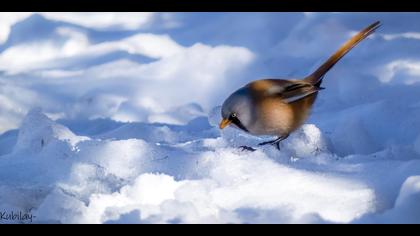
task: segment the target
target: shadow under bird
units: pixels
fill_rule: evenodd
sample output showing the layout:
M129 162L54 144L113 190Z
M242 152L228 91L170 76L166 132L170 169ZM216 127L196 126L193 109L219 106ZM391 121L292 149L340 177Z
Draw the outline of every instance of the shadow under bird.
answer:
M324 89L320 86L325 75L336 63L356 45L375 31L381 25L378 20L364 29L350 39L339 48L332 56L310 75L300 80L284 79L264 79L253 81L240 88L231 94L224 102L222 106L221 114L223 118L219 125L220 129L224 128L231 125L253 135L264 135L277 136L276 140L260 143L259 145L273 144L280 150L280 142L285 139L294 131L300 127L308 117L319 91ZM253 148L242 146L247 149L254 150Z

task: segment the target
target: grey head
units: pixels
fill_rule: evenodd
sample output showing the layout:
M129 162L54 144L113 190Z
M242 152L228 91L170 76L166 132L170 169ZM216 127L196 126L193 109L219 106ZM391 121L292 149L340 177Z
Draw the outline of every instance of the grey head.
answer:
M249 132L247 126L248 128L252 121L252 103L248 87L242 87L230 95L224 102L221 110L222 120L220 124L220 128L222 129L231 124L235 127L240 129L246 132Z

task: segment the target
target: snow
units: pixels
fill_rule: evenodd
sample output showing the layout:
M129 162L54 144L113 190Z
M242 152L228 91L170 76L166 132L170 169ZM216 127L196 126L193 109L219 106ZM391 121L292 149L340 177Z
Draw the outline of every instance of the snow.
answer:
M0 212L22 212L34 215L33 221L0 219L0 223L327 223L420 223L420 150L419 55L415 53L420 47L418 36L420 29L416 22L420 17L418 13L253 13L233 14L211 13L26 13L1 13L0 38ZM233 128L219 129L220 105L233 89L257 78L284 76L299 77L313 70L351 34L377 19L382 20L383 26L344 58L325 78L324 88L307 123L281 143L280 152L274 147L256 145L274 137L254 137ZM254 152L241 149L241 144L257 148Z
M23 121L18 134L17 141L14 147L14 152L24 151L29 152L39 152L44 147L55 141L59 141L68 143L73 149L78 142L89 139L89 138L81 136L77 136L72 133L68 128L58 124L53 123L48 117L41 113L40 108L36 108L29 112Z

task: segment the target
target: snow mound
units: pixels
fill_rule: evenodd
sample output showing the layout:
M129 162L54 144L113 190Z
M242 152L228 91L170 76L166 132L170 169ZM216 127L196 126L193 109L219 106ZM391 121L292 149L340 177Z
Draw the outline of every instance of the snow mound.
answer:
M215 112L210 112L209 118L197 118L184 125L174 125L135 123L121 124L92 137L78 136L63 125L57 124L37 109L29 112L22 123L14 151L0 158L1 178L0 184L3 194L1 199L6 209L19 209L37 215L35 222L86 223L215 223L296 223L396 221L394 217L403 214L405 222L416 222L417 214L411 211L418 200L418 177L409 177L416 174L420 176L419 160L413 160L411 165L401 161L382 161L387 156L408 151L404 149L387 150L371 155L357 155L341 157L329 152L329 137L313 124L306 124L281 145L281 152L272 146L256 147L256 143L266 138L251 137L236 129L228 128L221 132L214 126ZM237 148L245 143L258 148L253 152ZM385 172L388 176L387 185L380 181ZM162 126L166 131L161 134ZM44 148L40 143L44 140Z
M378 215L373 214L369 214L355 221L355 223L365 222L366 223L388 223L419 224L420 222L420 176L411 176L405 180L396 199L394 208L386 211L382 214Z
M78 198L69 199L70 203L82 206L72 209L71 218L67 215L62 218L58 218L61 222L74 223L102 223L121 220L127 214L136 214L136 222L163 223L177 222L190 223L237 223L246 222L243 218L248 214L254 214L258 217L268 211L272 211L283 216L285 222L298 222L312 214L319 215L324 221L347 222L369 211L373 206L374 192L364 184L346 180L332 175L321 175L297 170L277 164L262 153L255 155L239 153L230 149L220 151L204 153L198 159L199 163L194 171L200 172L201 178L193 180L175 180L171 175L146 173L140 175L130 184L126 185L117 191L109 193L93 193L88 200L88 204L84 206ZM66 193L61 191L50 194L49 203L45 202L39 209L40 215L46 219L53 216L44 212L61 212ZM278 218L271 218L270 222L278 222Z
M76 144L82 141L90 139L87 137L77 136L74 134L66 127L55 123L42 113L41 109L37 108L28 112L27 116L24 118L18 134L17 142L14 149L14 152L29 152L36 153L41 151L45 147L51 144L53 145L57 145L57 142L67 143L71 148L74 148Z

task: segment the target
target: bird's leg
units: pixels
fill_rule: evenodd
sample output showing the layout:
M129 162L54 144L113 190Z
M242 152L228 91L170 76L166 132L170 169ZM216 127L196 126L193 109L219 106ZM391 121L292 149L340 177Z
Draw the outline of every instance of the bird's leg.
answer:
M286 135L281 136L274 140L269 141L260 143L258 145L262 146L263 145L271 144L272 145L276 145L277 149L280 150L280 142L287 138L289 136L288 134Z

